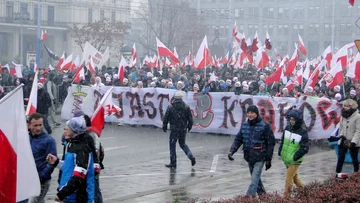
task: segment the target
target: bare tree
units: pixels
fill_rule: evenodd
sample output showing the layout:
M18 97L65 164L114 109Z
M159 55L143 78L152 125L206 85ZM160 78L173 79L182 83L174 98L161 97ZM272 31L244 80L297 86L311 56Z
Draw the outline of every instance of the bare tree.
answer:
M83 52L83 46L85 43L87 41L96 48L100 51L104 51L108 47L113 48L118 50L123 44L124 35L128 34L128 29L130 28L130 24L119 21L111 21L105 17L105 19L85 24L86 25L77 24L73 24L68 27L72 33L73 38L74 37L77 44Z
M142 4L142 8L139 13L140 19L146 24L146 28L140 34L139 42L149 54L157 52L155 37L157 37L170 49L176 47L178 53L183 56L187 54L189 50L191 50L192 46L197 47L200 43L206 32L206 26L201 23L201 19L197 15L196 10L190 8L188 3L183 1L180 2L176 1L170 1L166 0L162 1L156 1L149 0L149 4Z

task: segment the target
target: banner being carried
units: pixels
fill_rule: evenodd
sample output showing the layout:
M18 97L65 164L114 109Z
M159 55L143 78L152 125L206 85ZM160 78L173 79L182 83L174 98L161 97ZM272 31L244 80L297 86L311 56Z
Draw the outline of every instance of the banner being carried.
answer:
M95 66L96 67L101 68L101 66L105 64L108 61L109 57L109 48L108 46L104 53L102 53L99 51L88 42L86 42L83 51L82 61L81 64L83 63L87 64L90 60L91 59Z
M327 138L335 132L341 116L341 106L334 101L331 101L325 98L305 97L301 97L298 99L287 97L276 97L244 95L236 95L231 92L215 92L207 94L202 94L191 92L183 93L183 100L190 106L194 120L193 132L230 134L234 135L238 133L241 125L246 119L246 109L249 105L254 104L258 106L262 117L270 124L275 134L276 138L280 138L287 123L286 114L293 105L297 108L303 110L305 124L309 132L310 138L315 139ZM171 101L176 90L157 88L144 88L114 87L112 91L112 99L114 104L122 109L119 113L105 117L107 122L121 122L129 124L148 125L162 126L162 121L167 108ZM94 113L95 108L103 95L110 87L106 85L103 89L95 90L87 86L80 86L74 85L69 89L69 93L64 103L62 111L62 118L67 120L71 118L75 109L80 109L90 116Z

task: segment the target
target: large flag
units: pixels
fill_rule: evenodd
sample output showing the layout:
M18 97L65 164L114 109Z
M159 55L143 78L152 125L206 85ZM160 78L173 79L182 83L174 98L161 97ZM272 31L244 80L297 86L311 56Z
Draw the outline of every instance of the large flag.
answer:
M102 53L99 51L88 42L86 42L83 51L84 49L81 61L81 64L85 63L86 65L91 57L93 57L93 60L96 67L101 67L108 61L109 57L109 47Z
M323 80L325 81L328 88L332 88L336 86L337 85L344 83L344 80L342 66L340 61L338 61L335 66L331 68L329 72L326 72L322 79Z
M300 44L299 42L300 46L300 51L303 55L307 55L307 51L306 50L305 45L300 35L301 34L298 34L299 40Z
M270 37L268 31L266 31L265 47L266 49L271 50L272 48Z
M17 64L13 62L12 62L14 66L15 74L17 77L18 78L22 78L23 77L22 72L22 65L21 64Z
M75 77L74 82L79 83L83 77L84 80L85 78L85 74L83 66L81 64L81 66L77 68L75 75Z
M255 33L251 47L251 51L254 52L255 52L259 49L258 45L259 41L257 30L256 33Z
M264 68L268 65L270 60L269 59L268 54L267 56L266 52L262 46L259 46L258 50L257 51L255 60L255 64L257 68Z
M284 68L280 67L278 69L269 76L266 78L265 83L266 84L268 85L273 83L275 82L279 82L283 74L283 69Z
M40 182L33 155L31 150L23 104L23 85L20 85L6 96L0 100L0 149L0 161L1 165L0 170L0 202L9 203L13 203L21 201L30 197L37 196L40 194Z
M326 59L327 63L327 68L330 69L331 59L332 61L332 56L331 45L329 45L324 51L322 55L322 57Z
M56 67L60 72L61 68L61 67L65 59L65 53L64 51L56 66Z
M332 59L331 64L331 68L333 68L339 60L341 63L342 67L347 67L348 55L348 45L343 46L339 51L338 49L338 51L334 56Z
M121 60L120 60L118 73L119 79L121 83L122 84L123 84L124 76L124 72L125 68L127 65L127 63L124 57L122 56L121 55Z
M207 37L206 34L197 52L196 56L194 60L194 66L198 69L205 68L207 64L209 64L212 62L209 59L209 51L207 41Z
M91 130L97 134L100 138L103 129L105 125L105 116L109 116L113 113L120 113L121 109L113 104L112 97L112 93L113 87L111 87L104 95L100 101L91 118L92 126L91 125Z
M310 63L308 59L306 57L305 63L304 61L305 65L305 68L303 74L303 78L307 80L309 79L310 75Z
M156 37L157 47L157 48L159 56L168 57L170 57L171 58L173 62L178 63L181 61L175 56L173 52L172 52L157 38Z
M354 5L355 0L349 0L349 2L353 7Z
M32 86L28 103L26 111L26 115L29 115L36 112L37 106L37 102L38 82L38 72L36 72L34 77Z
M54 60L59 60L59 57L51 50L44 44L44 46L49 56Z
M89 66L87 66L91 74L94 74L95 72L95 67L92 56L89 60L88 65Z
M236 21L235 21L232 33L232 36L237 40L235 41L240 42L244 37L242 34L237 31Z
M284 74L284 76L287 76L293 73L296 67L297 61L297 49L295 49L293 54L289 62L287 67L286 68Z
M354 78L360 80L360 53L358 52L354 60L351 64L348 71L347 72L346 76L352 78Z
M133 47L131 51L132 58L131 59L131 65L130 63L131 67L136 67L137 59L137 55L135 43L134 42Z
M317 65L315 69L310 76L304 88L305 90L310 86L314 88L315 86L318 81L319 75L320 75L320 71L322 68L322 67L326 65L327 61L324 59L320 62L321 63Z
M60 67L60 71L62 71L70 69L70 68L72 65L72 59L73 57L71 53L63 62Z

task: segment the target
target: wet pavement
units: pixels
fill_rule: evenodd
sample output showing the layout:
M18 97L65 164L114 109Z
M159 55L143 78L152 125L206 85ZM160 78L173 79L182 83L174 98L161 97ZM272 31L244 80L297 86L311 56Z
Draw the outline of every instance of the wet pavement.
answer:
M186 202L193 198L217 200L222 199L230 199L238 195L245 194L250 182L250 176L247 164L244 160L241 149L234 155L235 161L231 162L226 158L234 137L226 136L191 133L187 135L187 143L196 158L197 164L191 168L191 162L177 145L177 156L178 160L176 169L170 169L163 166L169 161L168 133L164 133L161 129L156 128L124 125L118 127L115 123L106 125L101 140L105 150L105 169L101 174L100 181L104 202L114 203L118 202L131 203L136 202L157 203L174 202L175 198L179 202ZM336 162L336 155L334 151L325 147L320 147L313 144L299 169L299 175L305 184L316 180L321 181L334 174ZM272 164L272 168L267 171L263 171L262 179L267 192L281 191L284 186L286 168L277 155L277 149L276 145ZM50 190L47 196L47 202L52 202L56 192L58 170L55 169ZM53 136L58 144L58 153L62 153L60 142L62 127L55 129ZM352 171L352 165L344 165L344 171Z

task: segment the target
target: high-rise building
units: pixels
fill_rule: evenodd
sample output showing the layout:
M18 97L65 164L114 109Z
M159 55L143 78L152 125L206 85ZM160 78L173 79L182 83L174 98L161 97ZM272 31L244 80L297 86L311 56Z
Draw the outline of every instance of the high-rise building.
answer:
M319 56L325 48L333 43L333 52L355 39L360 37L360 29L355 25L355 21L360 17L360 6L356 5L353 8L347 1L331 0L306 0L302 1L296 0L198 0L189 2L192 8L196 8L197 12L208 27L209 33L208 38L210 42L214 37L215 30L218 29L220 36L220 40L226 48L229 42L229 35L236 20L238 32L244 32L246 36L252 39L257 31L262 44L264 44L266 31L268 31L272 41L273 47L277 49L281 54L292 54L294 47L294 43L298 43L298 34L300 34L308 50L308 56L311 58Z

